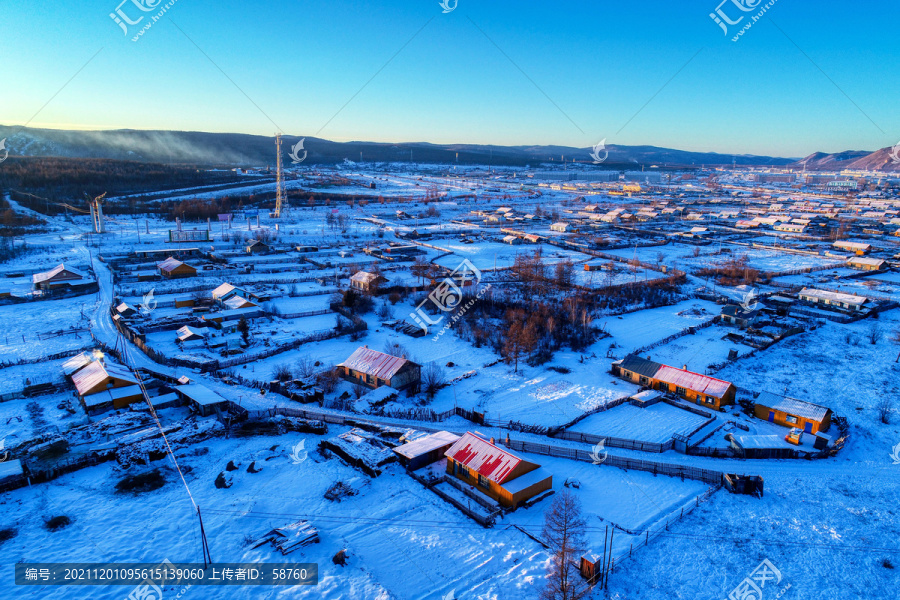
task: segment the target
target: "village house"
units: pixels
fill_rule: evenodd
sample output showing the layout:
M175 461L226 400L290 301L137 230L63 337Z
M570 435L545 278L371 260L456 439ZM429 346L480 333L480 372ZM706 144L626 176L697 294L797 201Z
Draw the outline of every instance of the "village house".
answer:
M869 301L866 297L843 293L809 288L804 288L798 294L799 301L817 305L823 305L851 312L857 312L862 311L865 306Z
M563 222L552 223L550 227L551 231L564 233L570 230L570 224Z
M258 306L258 305L239 295L233 295L222 303L227 310L236 310L246 308L250 308Z
M350 284L351 288L364 293L373 294L377 292L380 286L387 283L387 279L379 274L362 271L359 271L350 278Z
M746 229L759 228L760 223L756 221L746 220L738 220L735 224L735 228Z
M349 357L337 366L343 378L349 381L361 384L371 388L377 388L385 385L400 390L410 387L417 388L421 377L421 366L406 359L383 353L364 346L359 348Z
M69 375L86 410L90 415L103 410L123 408L133 403L143 401L143 395L137 380L131 371L125 367L100 360L92 360L86 355L79 355L68 360L64 367L64 372L79 363L84 365Z
M192 266L182 262L173 257L170 257L165 260L157 264L157 268L160 275L166 278L172 279L190 277L196 276L197 270Z
M757 418L788 427L796 427L810 434L828 431L831 423L832 411L825 407L808 402L763 391L756 400L754 407L754 413Z
M447 463L447 473L469 485L475 486L480 492L494 499L506 508L515 508L532 498L552 488L552 475L538 464L527 461L495 445L493 440L489 441L467 432L446 451Z
M266 254L271 252L271 247L263 241L259 240L252 240L246 247L246 252L250 254Z
M805 230L805 226L788 222L783 222L774 226L774 230L782 232L795 233L803 233Z
M721 312L721 321L738 327L741 329L745 329L755 324L759 315L759 310L750 310L740 305L731 304L724 307Z
M231 297L235 295L241 295L246 296L247 294L246 290L228 283L223 283L214 289L211 293L213 300L219 302L223 302Z
M243 318L249 320L260 317L265 314L261 308L257 307L249 307L233 310L226 310L207 314L200 317L203 321L219 329L224 329L235 325Z
M867 257L858 257L851 257L847 262L847 266L858 270L869 271L878 271L882 270L887 266L887 262L882 259Z
M668 366L634 355L630 355L613 363L612 368L614 374L624 379L652 389L672 393L703 406L721 411L724 406L734 404L736 388L732 383L707 376Z
M838 249L851 252L861 256L869 253L872 249L871 244L865 243L846 241L835 241L832 246Z
M35 290L48 291L64 288L75 290L80 290L89 288L95 285L95 281L85 274L72 268L67 267L63 263L48 271L34 274L32 277L32 285Z

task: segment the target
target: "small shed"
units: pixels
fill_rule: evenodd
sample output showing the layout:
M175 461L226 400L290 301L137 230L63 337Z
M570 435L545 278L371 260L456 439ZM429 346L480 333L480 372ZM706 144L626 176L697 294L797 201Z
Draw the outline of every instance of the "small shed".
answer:
M513 235L508 235L503 238L502 242L511 245L522 245L522 240L520 237Z
M171 279L197 276L197 269L173 257L170 257L156 265L161 276Z
M393 449L397 455L400 463L411 471L441 460L446 452L461 437L457 435L443 430L414 440Z
M192 383L187 385L180 385L175 387L175 392L181 397L189 402L193 408L195 408L201 416L207 416L225 408L228 401L225 398L201 384Z
M11 459L0 463L0 486L13 484L24 479L24 473L22 464L19 459Z
M139 385L132 385L123 387L114 387L94 394L83 396L82 402L87 413L92 415L109 410L124 408L132 404L143 401L143 393Z
M227 310L236 310L244 308L250 308L258 306L258 305L239 295L233 295L222 303Z
M177 330L177 340L181 342L202 341L206 339L206 330L201 328L196 328L189 326L184 326Z
M763 497L764 485L764 479L760 476L751 476L732 474L723 474L723 484L729 492L736 494L753 495L759 498Z
M246 247L247 253L252 254L265 254L271 252L271 247L263 241L259 240L252 240Z
M137 313L137 310L128 304L123 302L116 306L116 312L123 317L128 317L132 316Z
M724 438L730 442L732 448L739 457L750 459L779 459L794 458L798 455L795 449L788 447L782 436L778 435L735 435L728 433Z

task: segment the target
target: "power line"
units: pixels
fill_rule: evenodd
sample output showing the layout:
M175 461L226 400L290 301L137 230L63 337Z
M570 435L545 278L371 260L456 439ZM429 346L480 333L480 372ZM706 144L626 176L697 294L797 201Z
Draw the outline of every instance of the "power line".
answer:
M212 562L208 542L199 507L196 502L179 465L156 412L153 406L138 370L132 367L128 358L128 352L127 341L122 333L118 331L117 340L117 346L121 341L121 355L123 362L134 374L144 399L155 422L166 446L169 457L177 471L199 520L202 552L205 565Z

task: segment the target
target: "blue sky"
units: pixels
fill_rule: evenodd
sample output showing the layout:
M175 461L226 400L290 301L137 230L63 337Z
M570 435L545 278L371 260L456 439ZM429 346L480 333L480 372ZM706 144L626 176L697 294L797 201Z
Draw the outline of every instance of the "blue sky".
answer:
M896 36L900 5L881 1L855 4L825 0L816 3L780 0L735 43L709 17L719 0L679 2L478 2L459 0L456 10L444 15L437 0L365 2L283 0L202 2L179 0L135 43L130 39L149 18L125 35L109 16L121 1L39 2L0 1L2 46L0 124L24 124L36 114L30 126L73 129L163 129L317 136L330 139L402 142L592 145L605 138L609 144L645 144L701 151L801 156L814 151L871 150L895 144L900 138L900 49ZM121 8L132 20L143 14L128 0ZM742 13L729 2L722 7L733 19Z

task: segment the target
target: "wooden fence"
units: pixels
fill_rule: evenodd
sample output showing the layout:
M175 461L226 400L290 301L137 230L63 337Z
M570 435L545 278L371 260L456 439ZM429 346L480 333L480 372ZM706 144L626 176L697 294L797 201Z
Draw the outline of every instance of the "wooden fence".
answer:
M493 526L497 517L502 511L493 507L489 507L485 501L464 489L451 478L445 476L433 479L427 479L411 471L406 472L415 480L444 500L452 505L464 514L477 522L484 527L488 528ZM446 483L461 491L479 505L491 511L487 516L471 509L456 498L448 494L437 488L439 483Z
M595 445L601 442L607 447L626 449L654 453L661 453L672 449L672 440L662 444L650 442L641 441L573 431L560 431L552 433L551 437L558 439L588 443Z
M682 465L664 463L619 457L607 454L602 464L629 470L635 470L675 477L700 481L713 485L721 485L723 480L723 472ZM554 446L507 439L500 440L499 442L513 450L558 457L587 462L595 462L594 454L583 449Z
M708 328L718 322L719 317L718 315L709 320L694 326L688 327L659 341L647 345L630 352L630 354L639 355L653 349L667 344L682 337L696 333L697 330Z
M115 450L109 450L102 453L93 453L72 459L64 459L52 465L39 469L32 469L25 460L22 461L23 465L24 476L15 479L0 485L0 493L39 483L43 483L84 468L107 462L115 458Z

